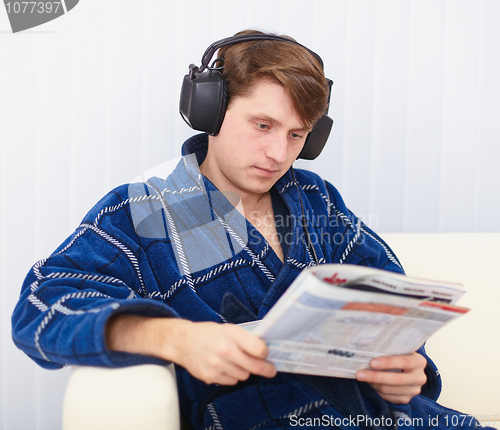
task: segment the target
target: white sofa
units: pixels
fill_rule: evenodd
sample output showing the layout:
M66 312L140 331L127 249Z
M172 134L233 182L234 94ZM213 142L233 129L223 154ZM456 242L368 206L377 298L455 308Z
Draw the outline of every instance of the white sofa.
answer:
M500 263L500 233L484 233L396 234L382 235L397 254L408 274L427 278L462 282L468 291L459 304L473 309L469 313L445 327L428 341L427 350L440 369L444 387L439 401L443 405L475 415L491 425L500 428L500 347L497 335L500 327L500 281L496 270ZM180 428L176 386L171 367L165 367L148 365L122 369L109 369L82 367L75 368L68 384L63 407L63 430L81 430L176 429Z

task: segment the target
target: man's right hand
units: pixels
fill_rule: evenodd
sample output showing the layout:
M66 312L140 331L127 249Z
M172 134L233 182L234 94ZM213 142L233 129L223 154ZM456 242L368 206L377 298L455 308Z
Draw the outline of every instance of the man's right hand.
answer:
M233 324L219 324L212 322L192 322L187 320L172 318L149 318L123 314L113 317L108 323L106 333L106 341L109 349L155 356L182 366L193 376L208 384L234 385L239 381L247 380L251 373L269 378L277 375L273 365L265 360L268 354L267 346L262 339Z

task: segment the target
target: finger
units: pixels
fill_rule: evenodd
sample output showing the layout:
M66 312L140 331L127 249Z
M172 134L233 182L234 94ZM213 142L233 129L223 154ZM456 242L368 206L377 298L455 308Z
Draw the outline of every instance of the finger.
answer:
M205 357L204 356L204 361L196 360L196 364L189 367L190 373L197 378L208 384L212 384L217 383L223 385L233 385L240 381L247 380L251 373L244 369L215 354L211 354Z
M226 365L224 369L223 377L230 379L228 380L232 380L236 381L234 383L247 380L250 376L250 372L238 366L230 365ZM224 385L228 385L230 384L226 384Z
M377 392L382 398L395 404L405 404L409 402L412 398L420 394L421 390L421 386L417 385L403 386L379 385L380 384L370 384Z
M254 356L248 354L243 350L238 350L232 358L232 363L240 367L246 371L250 373L270 378L276 376L276 369L271 363L259 358L255 358Z
M420 394L421 388L422 387L414 385L402 386L397 386L377 384L369 384L380 394L386 396L392 396L396 397L405 395L408 396L413 397Z
M424 372L420 370L408 371L385 371L364 369L357 372L356 379L373 384L397 386L420 386L424 385L427 379Z
M238 327L240 329L244 331L244 333L238 333L236 339L240 348L248 354L254 357L261 359L265 359L268 354L268 349L266 344L263 340L251 333L246 332L245 330Z
M274 365L264 359L268 357L268 347L264 341L256 336L252 335L248 342L244 342L240 343L241 351L243 355L239 364L245 363L242 367L254 374L270 378L274 377L277 372Z
M255 373L254 374L268 378L272 378L276 376L277 372L275 366L271 363L267 361L263 361L263 363L260 368L261 369L251 373Z
M215 349L216 355L225 361L250 373L267 377L275 377L276 371L273 365L265 360L268 353L267 345L263 340L239 327L232 325L227 325L223 327L225 334L223 338L224 342L216 346L212 342L212 345Z
M276 376L276 370L274 366L270 363L263 361L260 363L254 363L253 366L256 371L251 371L238 365L226 365L224 369L224 373L222 376L227 379L228 382L217 382L223 385L234 385L239 381L243 381L248 379L252 373L254 374L270 378ZM220 381L224 380L221 376Z
M424 368L426 365L426 359L421 355L417 353L412 354L383 357L378 357L370 362L371 369L382 370L387 370L400 369L404 371L421 368Z
M385 371L364 369L357 372L356 375L356 379L360 381L366 382L371 384L388 385L392 385L396 386L409 384L411 380L408 375L403 372L391 371Z

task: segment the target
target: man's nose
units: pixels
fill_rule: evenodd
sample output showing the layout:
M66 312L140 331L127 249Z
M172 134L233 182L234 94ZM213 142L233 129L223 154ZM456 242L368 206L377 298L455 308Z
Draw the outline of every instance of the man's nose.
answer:
M270 158L278 164L284 163L287 159L288 135L281 133L276 133L270 140L268 144L266 154L268 158Z

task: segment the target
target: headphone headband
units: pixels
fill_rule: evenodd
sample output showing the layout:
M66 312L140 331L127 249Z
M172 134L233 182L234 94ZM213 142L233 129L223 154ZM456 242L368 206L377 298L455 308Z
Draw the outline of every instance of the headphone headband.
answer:
M206 50L202 57L201 64L199 70L201 72L206 69L210 61L217 50L224 46L248 41L263 40L272 40L290 42L303 48L313 55L320 64L322 68L324 68L324 64L320 56L313 51L292 39L287 38L271 34L260 34L245 34L228 37L212 43Z

